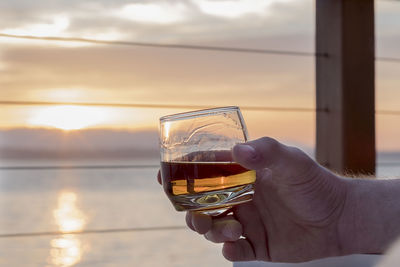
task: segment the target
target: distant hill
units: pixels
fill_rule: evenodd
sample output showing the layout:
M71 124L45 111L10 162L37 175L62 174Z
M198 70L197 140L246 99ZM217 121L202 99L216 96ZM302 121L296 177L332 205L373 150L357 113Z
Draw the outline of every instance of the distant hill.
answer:
M127 130L97 129L90 129L75 131L65 131L53 129L35 128L17 128L19 129L0 130L0 158L14 159L47 158L78 158L82 157L99 158L122 157L130 157L151 158L158 157L159 153L158 142L158 134L156 130L137 130L139 131Z

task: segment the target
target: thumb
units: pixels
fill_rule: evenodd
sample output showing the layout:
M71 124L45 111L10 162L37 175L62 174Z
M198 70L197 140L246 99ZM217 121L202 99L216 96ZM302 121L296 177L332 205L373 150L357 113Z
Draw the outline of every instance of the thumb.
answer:
M273 171L291 171L302 169L310 165L313 161L302 151L296 148L287 146L269 137L265 137L245 143L236 145L232 150L232 154L234 161L249 169L257 170L267 168Z

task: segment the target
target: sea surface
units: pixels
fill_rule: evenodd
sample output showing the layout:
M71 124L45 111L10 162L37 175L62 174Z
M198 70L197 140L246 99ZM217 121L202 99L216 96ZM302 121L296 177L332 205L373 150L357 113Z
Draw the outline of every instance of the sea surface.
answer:
M184 214L175 211L156 179L158 167L143 167L137 168L44 169L0 169L0 266L20 267L41 266L207 266L233 266L221 256L221 245L209 243L201 236L185 228ZM158 165L157 159L144 161L111 159L100 161L71 161L59 160L1 161L0 166L41 166L106 165L110 166L131 165ZM397 154L383 155L377 160L383 163L378 165L377 176L386 177L400 177L400 156ZM85 231L80 234L64 234L77 231Z
M185 226L184 213L176 212L170 203L156 179L158 168L120 169L116 168L100 169L0 170L0 266L14 267L47 266L197 266L233 266L221 256L221 246L208 242L201 236L189 230ZM155 161L140 162L108 160L104 162L62 161L51 161L7 162L3 160L1 166L36 166L109 165L159 164ZM61 234L64 232L83 231L90 233L78 234Z

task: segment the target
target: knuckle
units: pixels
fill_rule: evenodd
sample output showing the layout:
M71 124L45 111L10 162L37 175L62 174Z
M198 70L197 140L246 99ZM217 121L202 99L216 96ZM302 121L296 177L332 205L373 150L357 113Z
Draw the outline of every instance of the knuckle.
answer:
M298 175L300 177L310 177L314 175L318 169L318 165L304 152L300 149L295 147L291 147L290 149L292 154L293 154L295 161L293 164L297 169Z
M265 136L263 137L262 137L259 139L262 143L267 144L274 143L272 142L277 142L275 139Z
M280 149L281 144L276 140L272 138L268 137L262 137L261 139L263 146L269 150L270 151L276 151Z
M296 147L288 147L288 149L289 153L293 156L291 157L296 160L299 165L309 165L313 162L307 154L300 149Z
M296 147L288 147L288 151L294 156L300 160L304 160L304 161L308 160L308 158L307 154L306 154L300 149Z

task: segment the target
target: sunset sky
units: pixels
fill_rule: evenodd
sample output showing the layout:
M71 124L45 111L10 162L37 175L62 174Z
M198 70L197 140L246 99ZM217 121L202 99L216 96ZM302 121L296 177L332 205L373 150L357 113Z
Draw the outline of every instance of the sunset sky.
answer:
M93 44L72 42L29 40L0 37L0 101L52 101L199 105L222 106L226 105L315 108L314 58L277 55L265 55L224 52ZM20 35L73 37L141 42L239 47L314 52L314 38L315 2L308 0L223 0L219 1L203 0L90 1L52 1L5 0L0 2L0 33ZM52 127L66 129L94 128L157 129L158 120L160 116L185 110L167 109L58 106L8 106L1 106L0 119L0 129L27 127ZM311 112L271 112L242 110L252 138L267 135L295 144L301 144L312 147L315 139L315 114ZM400 57L400 1L382 1L376 1L376 48L378 57ZM377 61L376 103L378 110L400 110L400 63ZM400 116L377 115L377 149L390 150L400 149Z

